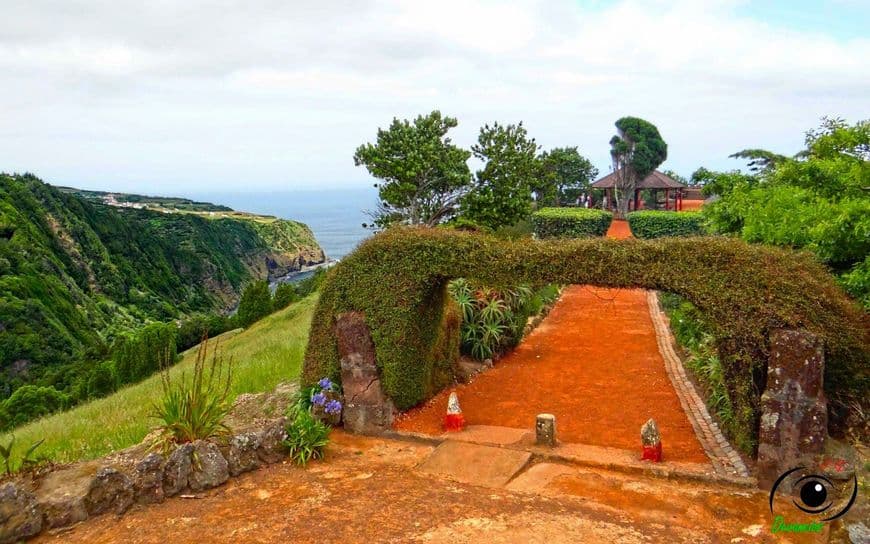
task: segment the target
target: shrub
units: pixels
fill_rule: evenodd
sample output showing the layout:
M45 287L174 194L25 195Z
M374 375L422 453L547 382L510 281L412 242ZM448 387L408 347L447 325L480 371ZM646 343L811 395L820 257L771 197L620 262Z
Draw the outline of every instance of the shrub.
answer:
M612 213L600 210L581 208L569 208L543 208L532 214L532 222L536 236L541 239L548 238L574 238L594 236L603 236L607 231L612 221Z
M68 403L68 397L51 386L44 386L27 385L17 388L10 397L4 401L4 410L8 415L7 425L15 427L33 419L56 412L64 408Z
M636 238L645 239L674 236L699 236L705 233L703 215L699 212L678 212L645 210L628 213L627 218L632 233Z
M328 443L328 439L331 428L326 424L314 418L308 410L301 409L297 406L292 406L288 415L290 420L286 429L287 437L283 443L286 448L291 459L297 464L303 466L310 460L322 458L324 449Z
M204 335L213 338L233 328L233 323L231 318L222 315L214 314L195 314L180 323L177 332L177 350L183 351L197 345Z
M186 443L204 439L225 437L230 431L223 421L232 409L229 400L232 360L225 364L219 354L218 345L214 346L211 358L208 362L208 338L204 337L197 352L193 374L189 383L183 372L177 382L173 382L168 365L164 365L161 371L162 399L154 406L153 416L161 422L157 429L160 433L154 445L166 449L173 444Z
M416 405L448 384L437 370L444 362L435 348L443 341L443 328L449 307L448 281L462 277L490 286L557 283L668 290L682 296L696 307L710 327L726 387L735 411L735 425L750 436L756 435L760 395L765 385L770 330L781 328L806 329L825 341L826 361L825 389L830 399L849 392L862 399L870 395L870 381L865 370L870 363L870 326L862 309L846 296L826 269L807 253L751 244L725 237L667 238L652 240L585 239L550 241L525 240L507 241L484 235L444 229L395 228L368 239L328 273L313 319L304 364L303 384L312 384L324 376L340 379L339 355L334 332L335 316L348 311L362 311L371 332L385 392L402 411Z

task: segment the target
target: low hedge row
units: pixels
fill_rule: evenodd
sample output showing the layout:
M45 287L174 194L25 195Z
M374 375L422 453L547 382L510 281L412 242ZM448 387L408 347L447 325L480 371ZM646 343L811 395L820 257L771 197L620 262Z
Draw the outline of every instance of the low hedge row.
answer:
M699 212L678 212L645 210L628 213L627 218L632 233L636 238L647 239L678 236L697 236L705 234L703 215Z
M543 208L532 214L532 222L536 236L541 239L548 238L576 238L594 236L603 236L607 231L612 221L612 213L601 210L581 208L558 207L560 208Z
M825 390L834 402L843 394L862 399L870 395L870 327L865 312L845 295L825 268L806 253L746 243L736 239L720 237L666 238L655 240L578 239L574 240L501 240L491 236L443 229L392 228L371 238L329 272L313 319L304 365L303 383L310 384L325 376L340 380L340 367L334 327L338 314L350 311L364 312L375 346L383 386L398 408L404 411L424 401L449 383L457 345L444 336L446 327L454 338L459 328L450 317L446 283L463 276L493 287L553 283L653 289L674 292L691 302L710 325L722 366L725 387L734 412L734 425L751 438L757 436L760 400L765 384L771 330L780 328L805 329L820 336L825 341L826 359Z

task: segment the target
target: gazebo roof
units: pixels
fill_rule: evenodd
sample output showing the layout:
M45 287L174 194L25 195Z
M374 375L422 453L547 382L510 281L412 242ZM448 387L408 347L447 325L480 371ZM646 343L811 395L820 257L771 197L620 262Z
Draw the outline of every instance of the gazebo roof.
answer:
M636 189L673 189L684 188L687 186L656 170L639 183L637 185ZM615 173L611 173L599 179L590 185L593 188L614 188L616 181Z

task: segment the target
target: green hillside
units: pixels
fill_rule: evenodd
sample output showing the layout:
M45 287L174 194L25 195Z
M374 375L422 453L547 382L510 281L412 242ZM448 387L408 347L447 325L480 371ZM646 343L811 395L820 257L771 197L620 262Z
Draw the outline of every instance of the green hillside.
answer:
M154 401L160 397L160 376L153 376L143 382L124 388L109 396L30 423L15 430L16 448L15 458L32 443L45 438L37 453L57 462L70 462L82 459L90 459L139 443L156 423L150 416ZM299 374L311 319L317 296L313 295L263 319L241 332L232 331L210 341L219 343L225 361L231 361L233 377L230 395L271 391L278 383L295 381ZM196 348L191 348L171 371L174 377L185 371L189 374L195 358ZM0 444L8 444L11 435L0 436Z
M237 302L240 291L251 280L279 277L305 265L324 261L324 256L308 227L300 223L233 212L169 212L109 206L51 186L30 175L0 175L0 401L25 384L64 386L62 373L104 358L114 337L148 322L178 319L195 312L226 311Z

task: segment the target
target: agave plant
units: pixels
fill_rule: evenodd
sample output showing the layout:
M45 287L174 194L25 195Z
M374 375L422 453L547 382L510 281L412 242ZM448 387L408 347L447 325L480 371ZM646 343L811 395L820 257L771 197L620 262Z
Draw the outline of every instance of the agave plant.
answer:
M24 453L21 458L18 468L22 470L26 470L38 464L39 460L34 455L36 449L41 446L45 439L43 438L32 444ZM10 441L6 446L0 445L0 457L3 461L6 474L9 475L14 471L12 455L16 437L12 435Z

